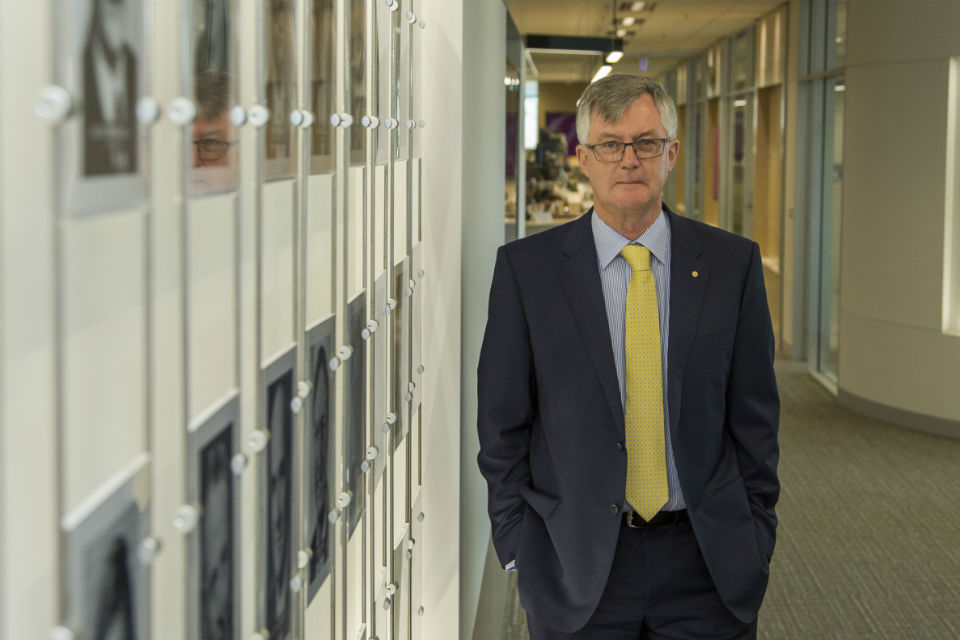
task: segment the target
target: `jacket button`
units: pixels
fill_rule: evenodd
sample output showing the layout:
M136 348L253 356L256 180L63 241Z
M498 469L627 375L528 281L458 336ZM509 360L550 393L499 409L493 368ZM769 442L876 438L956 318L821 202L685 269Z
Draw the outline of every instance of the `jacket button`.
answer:
M620 509L619 508L616 504L612 504L610 505L609 506L609 511L610 515L614 516L618 515Z
M625 446L623 441L618 441L617 443L617 447L619 451L623 451L625 450Z

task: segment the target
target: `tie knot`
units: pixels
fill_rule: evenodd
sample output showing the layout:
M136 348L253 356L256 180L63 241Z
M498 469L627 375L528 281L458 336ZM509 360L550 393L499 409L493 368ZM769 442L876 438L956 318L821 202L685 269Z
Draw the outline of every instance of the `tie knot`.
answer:
M642 245L632 244L627 244L620 253L628 263L634 272L641 271L647 271L651 270L650 263L650 253L648 249Z

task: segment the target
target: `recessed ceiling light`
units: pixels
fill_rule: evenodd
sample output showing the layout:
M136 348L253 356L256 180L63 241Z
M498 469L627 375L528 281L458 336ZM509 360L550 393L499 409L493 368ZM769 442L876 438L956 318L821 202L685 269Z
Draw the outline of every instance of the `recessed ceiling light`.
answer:
M628 32L624 29L618 29L616 32L616 36L621 38L626 36Z
M639 12L643 10L645 6L646 3L643 1L635 1L631 6L631 10L635 12Z
M614 64L618 62L622 59L624 54L623 51L611 51L606 57L605 61L610 64Z
M636 22L636 18L632 16L627 16L622 19L622 24L625 28L626 27L632 26Z
M612 70L612 66L608 65L602 65L598 70L592 78L591 82L595 82L605 77L610 74Z

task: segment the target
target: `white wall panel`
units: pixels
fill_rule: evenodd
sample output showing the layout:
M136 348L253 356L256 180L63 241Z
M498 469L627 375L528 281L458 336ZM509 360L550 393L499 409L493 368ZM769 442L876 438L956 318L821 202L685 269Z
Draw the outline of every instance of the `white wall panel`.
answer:
M190 281L189 310L189 353L191 394L189 405L193 417L202 413L240 383L237 379L237 284L236 195L229 194L202 199L191 204L188 215L188 260Z
M146 451L145 395L146 387L146 332L144 230L145 218L139 211L65 220L64 241L64 392L65 510L70 511L133 459Z
M332 194L333 184L331 175L309 176L307 201L308 205L307 224L308 237L305 258L307 262L306 287L306 326L310 326L319 320L333 313L332 288L333 259L332 244Z
M262 298L262 330L261 357L265 363L295 340L293 315L294 305L293 219L294 185L292 181L282 180L265 184L263 190L262 237L262 270L261 274Z

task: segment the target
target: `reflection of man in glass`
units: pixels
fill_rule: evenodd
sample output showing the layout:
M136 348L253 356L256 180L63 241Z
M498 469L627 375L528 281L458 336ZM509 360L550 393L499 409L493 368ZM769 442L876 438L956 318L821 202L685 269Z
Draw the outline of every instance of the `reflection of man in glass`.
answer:
M294 8L291 0L270 0L269 5L270 12L266 68L266 90L267 106L272 114L277 114L269 120L266 130L266 155L267 159L290 158L290 147L293 133L286 116L293 108L294 74L293 60L295 40L294 25ZM285 175L293 169L289 167L281 173Z
M132 640L136 638L132 605L133 600L131 590L132 583L127 562L128 558L128 549L126 541L121 537L116 537L111 543L97 592L98 601L96 607L96 614L92 637L96 640Z
M313 385L311 414L313 449L312 471L313 491L313 499L310 542L311 556L309 574L311 583L327 562L328 556L327 538L328 534L327 505L328 488L327 475L328 469L329 409L329 394L326 347L320 346L314 349L313 370Z
M83 122L83 160L82 175L89 176L136 172L136 128L135 107L137 87L137 57L125 38L129 22L127 0L93 0L93 9L83 53L83 89L84 99Z
M231 475L229 470L232 430L231 424L201 452L201 501L203 512L200 528L200 559L201 639L206 640L228 640L234 637L233 626L233 513Z
M193 177L195 190L232 187L236 181L238 164L236 151L237 129L230 121L229 113L233 97L233 83L231 74L221 70L212 69L197 73L195 79L195 99L198 110L197 117L193 123Z
M269 453L268 519L267 526L268 563L267 572L267 624L272 638L281 639L285 637L289 620L288 564L290 552L291 493L290 454L290 414L288 409L291 388L289 375L284 375L269 388L268 412L270 437L268 448Z

